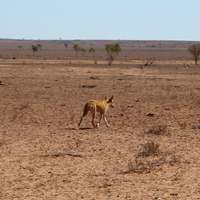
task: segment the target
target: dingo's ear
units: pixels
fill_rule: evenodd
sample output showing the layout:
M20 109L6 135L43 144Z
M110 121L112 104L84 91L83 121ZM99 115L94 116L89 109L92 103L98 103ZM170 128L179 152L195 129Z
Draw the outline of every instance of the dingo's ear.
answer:
M111 101L114 97L114 94L110 99Z
M108 99L107 95L106 97L105 95L105 99Z

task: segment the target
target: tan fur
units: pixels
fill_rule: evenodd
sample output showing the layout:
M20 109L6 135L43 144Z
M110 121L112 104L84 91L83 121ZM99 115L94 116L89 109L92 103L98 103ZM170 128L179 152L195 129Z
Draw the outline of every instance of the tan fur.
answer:
M105 121L107 126L110 127L110 126L107 121L105 116L106 112L107 111L109 107L114 107L114 102L113 100L114 96L110 97L112 98L107 98L104 100L90 100L86 103L84 107L83 114L78 125L80 126L83 118L84 117L88 114L89 110L92 114L92 123L94 127L98 127L101 121L102 117L104 118L104 122ZM100 113L100 117L99 124L98 122L96 126L94 123L94 119L95 119L96 112L98 112Z

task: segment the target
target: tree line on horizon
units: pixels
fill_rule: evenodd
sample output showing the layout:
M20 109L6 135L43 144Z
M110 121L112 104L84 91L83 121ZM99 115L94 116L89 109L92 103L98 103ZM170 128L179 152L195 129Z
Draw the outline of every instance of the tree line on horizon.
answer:
M121 47L118 43L114 44L108 43L105 45L105 49L107 53L108 59L107 57L108 65L112 65L113 61L117 58L118 55L121 51ZM200 44L192 44L194 45L190 45L187 50L192 56L195 62L195 65L199 64L198 63L198 59L200 55ZM87 50L79 45L74 43L73 48L76 54L76 58L78 54L78 52L81 52L83 57L84 55L84 54ZM35 52L42 51L42 45L40 44L36 44L38 45L32 45L33 54L35 54ZM92 54L95 64L97 64L97 60L95 56L95 54L96 50L92 47L87 51ZM64 45L66 49L68 48L68 44L66 42ZM18 46L18 47L21 51L22 46Z
M114 44L107 43L105 46L106 51L108 56L108 64L111 65L116 58L119 53L121 52L121 48L119 44L118 43ZM87 50L86 49L81 47L80 45L76 44L75 45L74 43L73 48L76 53L76 58L78 53L78 52L82 52L82 56L84 56L84 54ZM35 52L42 51L42 45L40 44L36 45L32 45L33 54L35 54ZM96 50L93 47L91 48L87 51L93 55L93 59L96 65L97 63L97 61L95 57L95 54L94 54ZM68 45L66 42L64 45L67 50ZM20 49L21 51L22 46L18 46Z

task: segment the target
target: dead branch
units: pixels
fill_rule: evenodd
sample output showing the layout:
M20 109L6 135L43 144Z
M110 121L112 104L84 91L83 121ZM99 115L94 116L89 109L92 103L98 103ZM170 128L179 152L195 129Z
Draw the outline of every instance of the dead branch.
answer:
M145 62L144 66L150 66L154 63L155 59L154 57L150 58L147 58L146 63Z

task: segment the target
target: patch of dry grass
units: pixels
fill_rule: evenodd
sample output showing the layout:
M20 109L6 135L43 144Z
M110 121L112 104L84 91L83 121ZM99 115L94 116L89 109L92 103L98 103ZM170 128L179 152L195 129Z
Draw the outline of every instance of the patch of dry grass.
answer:
M156 126L151 126L148 131L148 133L154 134L157 135L166 135L170 134L170 132L167 126L168 125L154 125Z
M159 154L160 153L159 146L160 146L159 144L154 142L155 141L148 141L144 146L142 154L144 156L154 156Z

